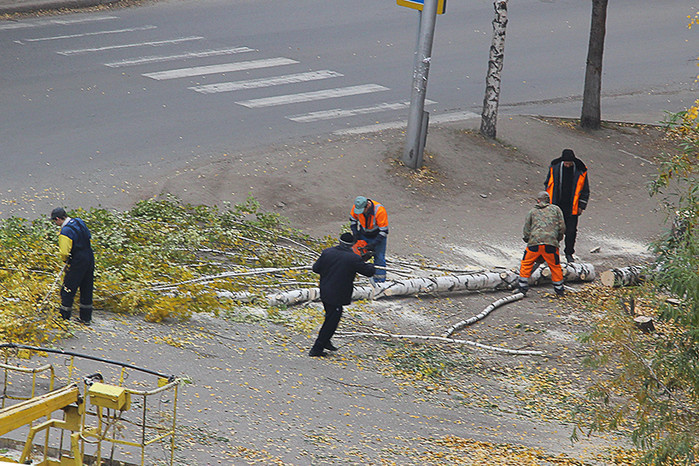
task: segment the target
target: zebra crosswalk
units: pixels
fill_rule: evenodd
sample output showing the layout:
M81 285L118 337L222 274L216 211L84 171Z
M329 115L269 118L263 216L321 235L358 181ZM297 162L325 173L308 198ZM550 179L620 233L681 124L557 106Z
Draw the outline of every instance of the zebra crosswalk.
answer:
M183 68L149 73L144 73L143 76L153 79L158 80L176 79L186 77L191 77L240 71L279 66L294 64L300 63L292 59L282 57L274 58L246 61L204 66Z
M262 78L212 84L188 87L197 92L205 94L210 94L224 92L231 92L246 89L254 89L279 85L312 81L344 76L337 72L329 70L320 70L311 72L299 73Z
M388 90L388 88L377 84L367 84L365 85L360 85L316 91L268 97L235 102L238 104L250 108L255 108L282 105L295 103L329 99L370 93Z
M229 80L192 85L191 79L182 89L204 95L258 91L264 94L251 98L231 100L239 107L252 110L269 107L316 102L330 102L328 108L319 110L317 105L306 113L296 113L284 116L287 120L299 123L311 123L327 120L346 119L374 113L405 112L409 107L409 101L377 102L371 105L337 108L332 103L335 99L371 95L391 90L380 83L350 82L342 71L327 69L295 71L294 67L305 66L300 60L287 57L264 57L264 53L251 44L206 48L209 42L203 34L178 37L164 37L160 28L152 24L119 28L120 17L112 15L95 15L64 19L58 18L29 20L22 22L0 24L0 30L19 29L28 31L51 27L52 32L61 26L69 26L75 31L82 22L108 26L98 30L87 29L83 32L60 32L50 35L21 38L13 42L23 45L42 44L59 44L55 53L63 57L92 56L107 68L150 67L171 63L169 69L149 70L138 70L142 77L161 82L186 78L206 77L210 80L235 77L256 70L259 77ZM106 43L89 47L71 47L71 43L87 39L107 38ZM309 86L342 78L344 85L332 87L324 85L315 90L307 90ZM165 53L139 55L139 51L153 48L163 49ZM304 92L293 92L294 85L306 83ZM220 63L196 65L196 61L204 59ZM285 93L276 92L277 86L284 86ZM239 60L234 58L243 53L247 59ZM425 105L435 105L434 101L426 100ZM132 36L146 39L142 40L129 40ZM114 60L114 54L121 54L120 58ZM185 62L189 66L176 66Z

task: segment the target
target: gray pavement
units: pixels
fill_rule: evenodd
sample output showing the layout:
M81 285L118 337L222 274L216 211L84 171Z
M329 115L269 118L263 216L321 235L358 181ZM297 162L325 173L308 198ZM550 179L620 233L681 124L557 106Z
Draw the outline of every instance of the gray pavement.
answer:
M119 0L0 0L0 14L23 14L49 10L54 10L89 7L114 3L118 3Z

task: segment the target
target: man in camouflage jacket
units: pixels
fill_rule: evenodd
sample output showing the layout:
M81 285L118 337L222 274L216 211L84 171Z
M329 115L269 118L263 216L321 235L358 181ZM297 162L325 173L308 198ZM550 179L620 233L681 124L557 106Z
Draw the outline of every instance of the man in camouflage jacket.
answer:
M564 295L563 278L559 253L559 241L563 238L565 231L565 225L563 213L559 207L550 203L549 193L542 191L537 196L537 204L527 215L523 230L523 240L528 244L521 262L519 280L519 290L526 295L528 288L528 278L530 277L536 263L546 262L551 272L551 276L556 294L560 296Z

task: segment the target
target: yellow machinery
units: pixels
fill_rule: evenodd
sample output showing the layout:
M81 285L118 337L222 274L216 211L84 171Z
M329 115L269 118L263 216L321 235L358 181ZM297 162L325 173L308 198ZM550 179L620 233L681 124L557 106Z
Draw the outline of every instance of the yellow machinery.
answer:
M65 466L82 466L82 458L78 441L82 415L84 414L84 406L76 383L65 387L0 410L0 436L25 425L29 424L42 417L49 417L55 411L61 409L65 411L64 420L50 419L31 428L30 432L19 462L22 463L28 459L35 435L39 432L53 427L71 431L71 444L72 458L66 458L67 461L55 462L48 460L39 464Z
M172 377L158 379L158 388L148 391L140 391L103 383L99 373L84 377L83 396L77 382L41 395L36 395L37 388L36 373L50 371L48 387L52 388L54 384L54 371L51 365L33 369L0 363L0 367L5 373L0 414L0 437L24 426L29 426L29 431L18 463L23 463L31 457L35 436L43 431L46 436L42 461L34 464L41 466L81 466L86 463L100 465L113 463L116 445L141 451L141 465L146 464L145 448L153 443L168 441L170 449L169 464L173 465L177 394L180 380ZM8 379L8 373L33 373L29 397L12 397L8 395L8 386L13 385ZM61 441L56 458L48 458L49 429L57 429ZM103 446L105 442L111 444L111 458L103 460ZM65 433L70 435L70 452L63 451L62 446ZM133 408L139 410L135 419L126 419L124 414ZM122 368L119 384L124 383L124 368L139 369L125 364L120 364ZM70 354L69 374L73 376L75 355ZM156 403L148 403L148 398L157 398L167 409L158 408ZM85 451L86 445L95 452L88 461ZM52 418L53 413L63 410L63 418ZM15 404L6 406L6 399L22 400ZM42 348L22 347L36 351L46 350ZM13 460L0 456L0 462ZM14 350L19 345L11 345ZM0 349L7 348L5 343ZM143 369L152 374L159 374ZM136 404L131 403L135 397Z

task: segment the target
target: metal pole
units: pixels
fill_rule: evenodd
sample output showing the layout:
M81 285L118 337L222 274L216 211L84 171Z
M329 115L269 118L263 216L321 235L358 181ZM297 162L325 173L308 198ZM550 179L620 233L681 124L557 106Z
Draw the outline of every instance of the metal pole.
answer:
M414 71L410 110L406 135L406 145L403 157L404 164L410 168L417 169L422 165L422 154L419 153L424 105L431 55L436 20L438 0L425 0L421 16L420 27L417 50L416 65Z
M418 159L421 165L422 163L424 151L426 143L429 121L429 112L423 111L423 115L421 123L421 132L419 142L419 148L418 152L419 156Z

